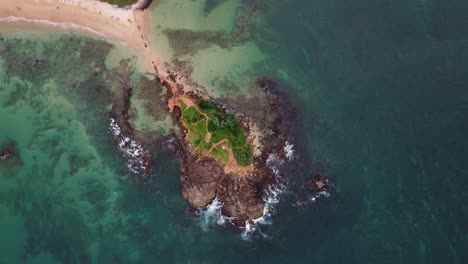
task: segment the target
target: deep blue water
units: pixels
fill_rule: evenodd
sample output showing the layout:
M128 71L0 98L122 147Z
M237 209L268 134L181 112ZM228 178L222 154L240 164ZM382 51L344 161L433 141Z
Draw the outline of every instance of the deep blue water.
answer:
M462 263L468 260L467 221L467 139L468 31L468 5L463 1L307 1L289 1L270 14L270 22L274 30L268 42L278 43L286 51L278 53L278 63L288 64L292 78L299 83L292 88L299 98L296 102L303 110L307 144L315 162L324 163L333 175L340 190L335 196L312 210L306 210L295 216L278 216L280 224L289 228L279 236L280 246L270 251L270 257L258 257L269 262L318 263Z

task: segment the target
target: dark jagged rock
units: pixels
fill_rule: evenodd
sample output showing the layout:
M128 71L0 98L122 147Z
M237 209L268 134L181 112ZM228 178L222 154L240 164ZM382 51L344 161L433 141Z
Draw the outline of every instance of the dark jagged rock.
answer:
M15 142L11 140L6 140L8 141L0 143L0 175L2 176L13 177L17 175L21 168L23 163L20 156Z
M150 152L143 147L143 145L139 144L134 140L124 134L121 128L114 118L113 119L111 114L110 121L111 121L109 129L113 136L117 144L119 149L123 155L126 160L126 164L129 171L138 176L138 179L148 180L151 174L151 161L152 157Z
M0 160L6 160L10 159L14 157L14 153L12 149L8 147L7 147L3 149L0 149Z
M185 213L185 214L195 217L199 217L201 213L200 209L196 207L191 206L187 206L184 211Z
M316 171L308 181L308 189L311 191L315 194L319 193L320 192L329 192L331 188L331 185L329 181L320 171Z
M142 0L138 2L138 4L137 9L141 11L143 11L149 8L153 1L154 0Z
M182 196L196 207L204 207L211 203L216 196L217 192L218 181L226 176L221 165L215 160L211 158L202 158L198 159L191 154L185 161L183 165L183 170L181 178L182 188Z

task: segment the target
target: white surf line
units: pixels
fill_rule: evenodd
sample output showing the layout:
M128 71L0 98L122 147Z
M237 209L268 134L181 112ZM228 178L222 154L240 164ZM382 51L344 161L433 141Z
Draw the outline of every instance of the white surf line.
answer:
M47 25L49 26L60 27L63 29L69 29L82 30L95 35L101 36L107 38L111 38L110 36L102 32L94 30L94 29L76 24L75 23L61 22L53 22L48 20L30 19L24 17L10 16L8 17L0 17L0 22L14 23L15 22L23 22L37 24Z

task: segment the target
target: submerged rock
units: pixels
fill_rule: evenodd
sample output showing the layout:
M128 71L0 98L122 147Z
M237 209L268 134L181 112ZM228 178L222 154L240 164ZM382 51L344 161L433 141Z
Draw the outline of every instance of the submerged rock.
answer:
M143 178L144 179L148 179L151 173L151 155L149 151L132 139L123 134L121 127L117 123L114 118L110 117L110 123L109 130L113 136L116 142L119 149L126 160L126 165L130 172Z
M22 161L17 149L16 146L15 142L9 142L6 144L4 144L0 146L0 176L14 177L20 170L22 166Z
M330 187L330 184L328 179L324 178L324 176L320 173L315 173L308 181L308 189L313 192L316 193L325 191L329 191Z
M185 209L185 214L195 217L199 217L201 214L201 213L200 209L192 206L187 206Z
M153 1L154 0L142 0L138 1L139 2L135 4L137 5L136 9L143 11L149 8Z
M14 153L12 149L8 147L7 147L3 149L0 149L0 160L6 160L10 159L14 157Z

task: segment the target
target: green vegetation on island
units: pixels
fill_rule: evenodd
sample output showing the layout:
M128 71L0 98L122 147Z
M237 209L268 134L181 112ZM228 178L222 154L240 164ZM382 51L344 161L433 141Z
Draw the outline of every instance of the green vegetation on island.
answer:
M181 99L180 102L182 110L182 120L188 131L188 137L193 146L203 154L207 154L220 159L225 162L229 162L229 152L227 148L231 149L233 155L236 160L238 165L243 166L249 166L253 160L253 149L251 144L247 142L245 130L237 118L232 114L225 113L222 108L203 100L199 102L197 106L192 106L188 107Z
M99 1L110 3L108 4L117 5L120 7L123 7L128 6L137 2L139 0L101 0Z

